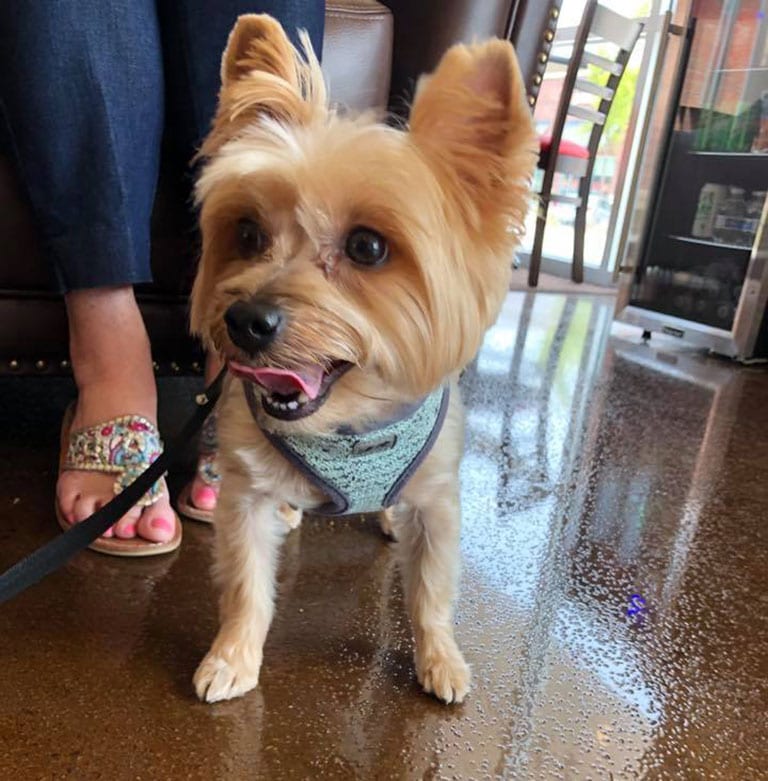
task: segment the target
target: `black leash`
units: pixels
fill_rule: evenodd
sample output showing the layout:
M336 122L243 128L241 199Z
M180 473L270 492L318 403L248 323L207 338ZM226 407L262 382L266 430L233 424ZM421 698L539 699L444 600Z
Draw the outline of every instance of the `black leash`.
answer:
M84 521L76 524L14 565L0 576L0 604L11 599L66 563L73 555L85 548L100 536L133 507L136 503L157 480L164 475L202 425L219 398L226 370L225 368L204 392L196 397L197 408L180 433L164 451L140 476L113 499Z

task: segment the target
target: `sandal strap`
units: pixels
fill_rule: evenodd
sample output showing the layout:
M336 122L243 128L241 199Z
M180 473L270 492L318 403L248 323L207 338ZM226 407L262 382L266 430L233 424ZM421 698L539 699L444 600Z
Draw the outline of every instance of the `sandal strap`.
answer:
M201 453L198 461L197 472L202 481L206 484L212 486L218 485L221 481L221 476L217 459L217 452L211 453Z
M222 481L217 460L218 446L217 428L218 414L215 409L208 417L202 427L199 438L198 449L199 457L197 471L199 477L207 485L216 486Z
M117 475L113 488L115 495L119 493L139 476L152 463L159 457L163 448L159 432L152 422L140 415L127 415L71 432L66 457L63 464L63 470L75 470L94 471ZM151 505L164 495L164 483L159 479L137 504L144 507Z

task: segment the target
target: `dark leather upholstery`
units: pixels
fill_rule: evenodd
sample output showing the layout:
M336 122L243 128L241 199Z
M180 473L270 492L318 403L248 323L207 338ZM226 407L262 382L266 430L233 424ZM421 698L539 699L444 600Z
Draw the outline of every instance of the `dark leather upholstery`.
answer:
M357 109L383 108L389 91L392 62L392 15L385 6L375 0L328 0L326 8L326 22L323 65L329 82L332 100L345 106Z
M538 94L557 26L562 0L517 0L509 33L509 37L515 47L525 83L530 104L534 105Z
M394 19L395 58L392 71L392 96L391 109L400 115L407 115L407 107L413 95L415 84L421 74L433 70L445 50L456 42L470 42L494 36L504 37L508 27L511 9L515 2L507 0L381 0L391 9Z
M403 108L419 73L433 69L444 50L454 42L477 40L495 35L516 41L526 83L532 85L542 47L547 47L544 28L553 21L551 10L560 0L452 0L328 0L324 52L324 65L334 101L354 109L385 107L392 77L393 106ZM43 258L22 192L9 161L0 151L0 373L56 373L68 370L66 320L62 300L52 292L52 279ZM153 216L153 270L155 283L137 291L160 373L199 371L199 355L188 337L186 295L194 271L195 246L186 206L184 187L167 174L162 173ZM394 19L394 51L392 44Z
M448 47L457 42L471 43L493 36L508 38L515 46L531 106L537 96L556 27L562 0L381 0L393 11L396 55L393 64L391 110L405 117L419 75L434 69L442 54Z

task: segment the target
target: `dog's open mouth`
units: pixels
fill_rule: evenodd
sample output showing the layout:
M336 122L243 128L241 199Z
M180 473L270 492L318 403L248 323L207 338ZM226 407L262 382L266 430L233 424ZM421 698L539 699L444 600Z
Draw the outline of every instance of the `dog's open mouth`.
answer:
M334 361L327 369L320 365L314 365L291 369L284 369L268 367L256 367L230 360L228 366L230 371L237 377L257 384L262 390L261 399L263 408L269 415L282 420L296 420L312 414L324 403L332 386L353 365L345 361Z

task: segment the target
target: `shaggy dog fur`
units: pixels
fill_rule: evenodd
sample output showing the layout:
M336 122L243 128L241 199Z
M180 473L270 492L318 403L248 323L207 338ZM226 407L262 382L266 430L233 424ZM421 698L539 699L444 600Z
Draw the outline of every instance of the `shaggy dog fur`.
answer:
M338 365L352 366L334 382L320 408L299 419L270 421L279 431L324 433L341 426L371 427L444 384L452 384L450 407L437 441L387 516L395 535L414 639L416 674L424 689L446 702L460 702L467 694L471 674L453 637L453 610L459 571L460 506L458 473L463 443L463 415L455 377L477 352L486 329L494 322L506 293L511 260L523 223L538 148L513 48L502 40L450 48L433 74L420 80L407 131L385 126L370 116L349 117L329 108L321 70L305 35L303 55L294 50L278 23L266 15L247 15L237 21L223 58L220 100L214 126L201 151L204 164L197 186L204 250L192 297L192 327L209 348L238 369L225 388L219 415L220 461L224 480L216 513L215 575L221 592L220 631L193 678L198 696L210 702L240 696L258 684L264 642L272 619L278 551L287 520L298 521L297 510L320 507L326 497L269 444L246 403L242 378L258 367L329 372ZM232 340L225 316L234 302L268 301L282 311L284 327L263 351L245 351Z

